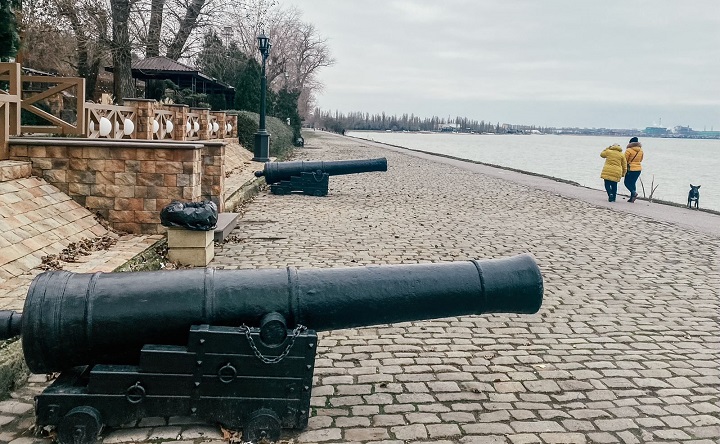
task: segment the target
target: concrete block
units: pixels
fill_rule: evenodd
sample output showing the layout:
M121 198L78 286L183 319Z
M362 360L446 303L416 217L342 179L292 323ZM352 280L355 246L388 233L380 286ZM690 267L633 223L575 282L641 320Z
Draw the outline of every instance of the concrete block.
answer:
M214 240L217 242L223 242L224 240L237 225L237 220L239 217L239 213L219 213L216 227L214 231Z
M214 256L214 245L212 242L206 248L190 248L168 247L168 258L173 262L177 262L181 264L202 267L207 266ZM211 233L211 240L212 238L212 230Z
M214 231L200 231L188 230L183 228L167 227L168 243L168 248L204 248L212 244L214 237Z

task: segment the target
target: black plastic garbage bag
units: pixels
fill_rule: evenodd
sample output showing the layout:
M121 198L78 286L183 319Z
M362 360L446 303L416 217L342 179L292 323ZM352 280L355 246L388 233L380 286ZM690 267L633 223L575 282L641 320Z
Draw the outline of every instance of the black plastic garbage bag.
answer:
M160 214L161 224L167 227L180 227L192 230L203 231L215 230L218 218L218 211L217 206L213 201L193 202L184 202L174 201L162 209Z

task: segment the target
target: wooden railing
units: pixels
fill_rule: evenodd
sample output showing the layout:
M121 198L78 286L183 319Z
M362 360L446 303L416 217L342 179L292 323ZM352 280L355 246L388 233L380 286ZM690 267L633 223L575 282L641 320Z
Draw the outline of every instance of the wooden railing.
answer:
M19 116L18 109L20 100L17 95L4 94L0 94L0 160L6 160L9 158L8 141L9 137L13 134L11 130L13 120L18 120L13 116ZM17 127L17 122L14 123Z
M9 137L18 133L20 126L20 65L13 63L0 63L0 80L4 80L8 82L8 91L0 89L0 160L5 160L9 158L8 145L8 141Z
M48 76L21 76L21 66L16 63L0 63L0 86L6 85L7 91L0 88L0 160L7 158L7 141L9 137L32 133L39 133L84 136L88 138L174 140L191 140L218 139L237 136L237 117L223 112L215 112L211 114L209 110L198 108L190 109L184 105L164 105L152 100L125 98L125 106L89 103L85 103L85 79ZM77 105L73 108L75 118L69 121L39 108L39 104L51 98L62 105L67 98L74 99ZM48 125L21 125L21 109L44 120ZM37 91L22 87L37 84L49 86Z
M136 109L134 107L124 106L84 103L85 115L85 120L87 123L85 134L87 138L131 139L135 138Z
M21 75L20 65L16 63L0 63L0 82L6 82L9 88L6 94L19 96L21 100L21 109L40 118L48 124L44 125L25 125L19 124L15 128L11 122L11 135L16 135L22 133L41 133L71 135L84 135L85 124L84 115L82 111L85 100L85 79L72 77L38 76ZM38 107L39 104L51 98L63 102L67 98L73 98L76 102L76 118L74 122L69 122ZM35 85L33 84L47 85L47 88L42 88L38 91L32 91L28 88L23 88L23 85Z

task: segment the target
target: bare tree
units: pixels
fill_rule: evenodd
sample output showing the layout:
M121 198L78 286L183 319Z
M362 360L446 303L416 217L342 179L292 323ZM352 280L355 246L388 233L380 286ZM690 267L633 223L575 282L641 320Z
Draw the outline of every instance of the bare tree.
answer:
M72 40L69 28L62 22L57 20L58 13L54 3L50 0L24 0L21 26L23 30L21 54L17 54L22 60L23 66L35 69L66 75L73 74L66 62L70 57L70 52L66 48L72 48Z
M22 62L24 66L63 75L85 77L86 97L93 97L102 64L109 61L106 55L109 43L110 15L107 2L92 0L24 0L23 5L24 53Z
M165 3L165 0L152 0L151 5L150 20L148 26L145 56L148 57L155 57L160 55L160 38L162 29L163 17L163 11Z
M113 36L112 43L113 75L114 81L113 88L113 92L117 100L122 101L123 98L130 97L134 97L134 87L132 82L131 63L131 44L129 32L129 23L131 7L131 0L109 0L111 5L112 31Z
M301 92L298 107L304 117L311 110L314 94L322 89L322 84L315 78L321 68L334 64L326 39L320 36L314 25L302 21L300 12L294 8L283 9L274 5L267 7L268 0L257 0L244 4L244 9L237 11L234 16L238 44L246 54L259 59L256 37L263 32L270 36L272 47L267 67L268 84L273 86L276 90L284 88Z
M191 0L185 10L185 14L180 23L179 28L168 48L166 56L174 60L178 60L182 54L183 49L192 31L196 28L198 17L206 0Z
M104 3L90 0L54 0L58 10L58 14L68 20L76 41L77 60L75 64L77 75L86 79L86 97L93 97L95 91L101 63L103 59L102 53L106 48L109 41L109 13Z
M294 41L293 52L294 58L293 62L295 70L297 88L301 89L305 88L312 76L317 73L320 68L330 66L336 61L330 56L328 47L325 39L320 38L313 24L301 23L297 33L297 37Z

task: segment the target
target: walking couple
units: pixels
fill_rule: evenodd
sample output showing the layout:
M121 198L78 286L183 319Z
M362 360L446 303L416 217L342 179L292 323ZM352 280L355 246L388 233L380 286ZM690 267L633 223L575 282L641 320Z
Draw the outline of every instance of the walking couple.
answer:
M637 137L632 137L624 153L619 145L615 144L603 150L599 156L606 159L601 173L601 177L604 181L605 189L608 195L609 202L614 202L616 199L618 183L621 177L625 177L624 184L630 193L630 197L627 202L634 202L639 194L636 191L636 183L641 173L643 156L642 146Z

